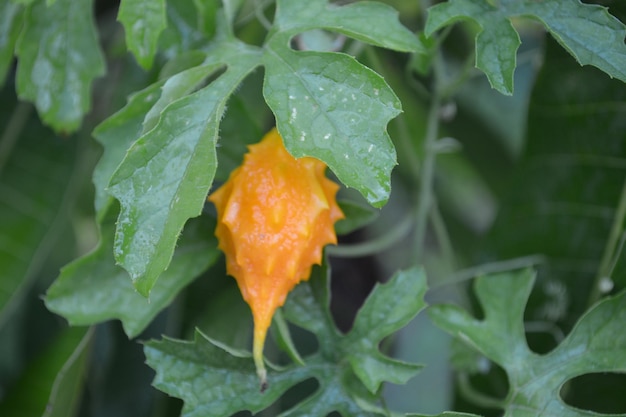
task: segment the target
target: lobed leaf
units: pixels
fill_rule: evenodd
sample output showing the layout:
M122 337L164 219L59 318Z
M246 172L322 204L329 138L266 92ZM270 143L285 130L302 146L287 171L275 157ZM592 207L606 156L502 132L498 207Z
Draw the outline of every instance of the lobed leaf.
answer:
M147 364L157 371L153 386L173 396L183 399L185 403L181 416L189 417L210 415L216 417L229 416L239 410L248 410L255 413L270 405L291 386L307 378L306 368L294 368L273 375L271 383L262 394L259 389L259 381L250 355L230 349L197 331L193 342L189 342L166 339L146 343L144 350Z
M157 50L158 39L161 33L167 26L166 19L166 0L122 0L120 4L118 15L118 19L124 26L128 49L132 52L140 65L145 69L150 68Z
M381 206L387 200L390 190L390 173L396 162L395 150L386 131L387 122L401 112L400 102L382 78L347 55L335 53L311 52L295 52L288 47L291 38L302 32L321 28L339 32L371 44L401 51L422 51L418 38L399 23L396 12L388 6L372 2L362 2L340 7L330 5L324 0L304 2L278 1L274 27L266 44L264 62L266 69L263 92L267 103L275 114L277 126L288 150L295 156L312 156L324 161L344 184L360 191L372 205Z
M76 130L80 125L84 115L91 107L91 84L94 79L104 74L104 62L97 38L92 15L92 2L88 0L59 0L49 6L43 1L34 3L26 9L23 28L17 43L17 53L19 60L17 75L17 90L20 97L34 102L43 121L58 131L69 132Z
M626 36L626 26L601 6L586 4L576 0L565 1L538 2L533 0L513 1L503 1L496 6L485 0L451 0L436 5L430 8L425 29L426 36L431 36L436 30L462 19L475 21L482 29L476 38L476 66L486 74L493 88L504 94L513 94L513 74L516 63L516 52L520 43L519 36L511 24L510 19L516 16L529 17L540 21L562 46L582 65L594 65L611 76L626 82L626 46L623 41Z
M328 293L327 266L315 268L311 280L297 286L289 296L284 308L285 317L296 324L314 332L319 341L320 351L303 359L305 365L271 370L268 375L269 389L261 396L258 391L258 378L250 355L235 351L197 332L194 342L167 340L148 343L145 350L149 365L156 370L155 387L184 400L183 416L205 415L208 409L217 416L230 415L241 410L257 412L269 406L288 388L305 379L315 378L320 385L312 395L280 416L326 415L336 410L344 416L374 416L388 414L380 405L373 386L378 386L383 379L398 381L417 371L415 366L394 361L382 355L377 348L381 338L403 325L423 307L422 298L426 284L422 270L412 269L399 273L386 284L376 288L360 312L356 331L344 336L336 329L328 307ZM345 360L352 352L367 360L371 358L392 366L383 368L366 364L352 365ZM385 371L382 376L372 376L368 371ZM365 326L382 325L380 329L366 330ZM394 375L389 371L398 371L400 376ZM374 383L366 382L372 377ZM401 296L392 299L393 294Z
M258 51L235 41L225 41L221 46L213 51L206 62L205 76L209 76L217 63L229 65L226 71L210 84L194 93L175 100L165 107L156 126L147 132L132 145L124 159L111 178L108 191L121 202L121 210L117 227L115 243L115 258L129 273L136 289L143 295L147 296L158 277L169 264L179 234L188 219L199 215L212 182L217 163L215 149L220 121L228 98L244 77L259 64ZM192 70L186 70L183 74L190 76ZM181 88L186 89L187 83L182 83Z
M159 312L169 305L178 293L201 273L217 260L219 253L212 232L214 225L204 219L199 219L188 224L181 238L169 268L161 276L158 284L154 287L149 300L137 293L132 286L126 271L115 264L111 247L113 243L114 229L114 222L106 222L101 225L101 239L99 245L93 252L78 259L63 268L60 275L47 292L45 302L48 309L66 318L71 325L89 325L112 319L120 319L128 337L134 337L143 331Z
M351 347L346 349L348 358L355 372L369 390L373 393L377 391L383 381L388 381L404 385L422 366L394 360L381 354L378 349L378 345L386 337L408 324L426 305L423 299L426 289L426 278L423 270L411 269L397 273L386 285L377 284L357 315L353 327L346 337L345 343Z
M563 385L576 376L597 372L626 372L626 335L622 330L626 314L626 293L608 298L597 304L582 316L567 338L554 350L544 355L536 354L529 349L525 337L523 323L524 308L534 282L534 273L528 269L517 272L498 274L478 278L475 283L475 290L485 313L484 320L476 320L458 306L438 305L431 307L430 314L435 323L451 334L469 344L481 353L501 366L507 372L509 383L509 394L505 400L505 416L527 416L532 415L555 416L597 416L595 412L576 409L565 404L559 395Z
M360 191L372 205L381 206L388 198L390 191L390 174L396 163L395 149L386 131L386 123L401 112L401 104L393 92L381 77L349 56L335 53L298 52L285 49L277 51L265 63L264 97L276 117L277 126L287 148L295 157L312 156L324 161L343 183Z

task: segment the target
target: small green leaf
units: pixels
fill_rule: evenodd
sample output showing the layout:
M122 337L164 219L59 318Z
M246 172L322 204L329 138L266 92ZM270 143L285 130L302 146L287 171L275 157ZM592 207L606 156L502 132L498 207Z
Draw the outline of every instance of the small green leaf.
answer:
M207 75L218 64L229 65L227 70L209 85L192 94L175 100L165 107L156 126L147 132L132 145L125 158L112 176L108 191L121 202L121 212L118 220L115 243L115 258L129 273L136 288L142 295L147 296L158 277L168 267L179 233L187 220L200 214L213 179L217 163L215 149L219 128L219 124L225 108L226 101L245 76L259 64L260 56L256 49L234 41L225 41L213 51L205 64ZM188 70L180 74L187 74L196 80L195 75ZM181 88L186 91L189 83L181 82Z
M14 50L22 23L23 13L23 8L18 4L7 1L0 2L0 87L4 84L8 70L13 60Z
M49 289L46 295L45 302L48 309L63 316L73 325L89 325L116 318L121 321L125 331L129 337L136 337L151 322L158 313L168 306L180 291L215 261L219 254L213 233L214 225L203 217L188 223L178 244L176 252L168 269L162 275L158 284L154 287L149 300L137 293L132 286L126 271L115 264L111 249L113 242L114 226L112 221L103 224L101 228L102 237L98 247L91 253L84 256L64 267L59 277Z
M188 342L169 339L148 342L144 350L148 365L157 371L153 386L175 397L182 398L185 402L181 415L186 417L210 415L216 417L229 416L240 410L248 410L255 413L269 406L284 392L293 385L307 378L306 368L296 368L278 373L272 373L271 382L265 392L260 392L258 379L252 359L249 354L233 350L211 339L197 331L194 342Z
M147 69L151 67L156 52L158 40L161 33L166 27L166 4L165 0L122 0L119 9L118 19L124 26L128 48L134 55L138 62L143 68Z
M17 44L17 53L19 60L17 75L17 90L20 97L34 102L44 122L58 131L71 132L79 127L85 114L91 107L91 84L94 79L104 74L104 61L97 38L92 15L92 2L88 0L59 0L49 7L42 1L35 3L27 8L24 19L24 25Z
M486 74L493 88L507 95L513 94L513 75L516 64L516 52L521 42L517 33L502 10L497 9L484 0L452 0L429 8L425 32L426 36L431 36L435 31L460 19L470 19L479 24L482 30L476 38L476 66Z
M479 278L475 282L475 290L485 315L484 320L477 320L457 306L437 305L430 308L430 314L436 324L453 335L462 340L499 365L507 372L509 384L509 394L504 401L506 409L505 416L523 416L536 415L574 417L597 416L594 412L576 409L564 404L559 393L565 383L576 376L599 372L626 372L626 334L623 330L623 324L626 320L626 292L601 301L584 314L571 332L559 346L545 355L536 354L529 349L525 336L523 319L525 306L534 282L534 273L528 269L517 272L497 274Z
M377 284L363 306L358 313L352 329L347 335L344 341L348 358L355 372L365 385L372 393L376 392L383 381L388 381L404 385L422 366L394 360L381 354L378 349L378 345L384 338L403 327L426 306L423 297L426 291L426 277L422 270L415 268L410 270L399 272L385 285Z

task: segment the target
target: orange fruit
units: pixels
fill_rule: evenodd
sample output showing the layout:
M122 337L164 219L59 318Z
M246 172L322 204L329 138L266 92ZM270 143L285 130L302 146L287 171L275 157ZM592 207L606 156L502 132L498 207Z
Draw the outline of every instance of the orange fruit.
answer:
M232 172L227 182L207 198L216 205L218 215L216 233L220 248L225 254L228 274L235 278L245 301L249 304L254 320L253 355L262 388L266 387L266 372L263 361L263 348L267 332L276 309L284 304L287 295L300 281L309 279L312 264L321 264L323 246L337 242L333 224L344 216L335 199L339 186L325 176L326 165L317 159L309 157L295 158L288 153L278 132L274 127L259 143L250 146L242 165Z

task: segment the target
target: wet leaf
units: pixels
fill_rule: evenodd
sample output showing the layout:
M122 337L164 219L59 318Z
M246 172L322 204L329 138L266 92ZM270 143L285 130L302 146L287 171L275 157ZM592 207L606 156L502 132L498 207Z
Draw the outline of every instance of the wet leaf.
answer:
M381 3L365 2L339 7L329 4L324 0L304 2L278 1L274 28L266 45L264 95L268 104L276 116L277 126L290 152L295 156L312 156L324 161L344 184L361 192L372 205L381 206L386 202L390 191L390 173L396 162L395 150L386 131L387 122L402 111L399 100L380 76L347 55L327 52L296 52L288 47L291 38L299 33L318 28L336 31L368 43L401 51L422 51L418 38L398 23L396 11Z
M113 242L114 226L112 219L101 226L102 237L98 246L93 252L78 259L63 268L60 275L47 292L45 300L48 309L66 318L71 325L90 325L113 319L120 319L128 337L134 337L141 333L160 311L167 307L181 290L216 261L219 254L212 232L215 225L203 218L189 222L179 242L170 266L161 276L148 299L137 293L133 287L126 271L115 264L111 248Z
M21 98L34 102L43 121L58 131L69 132L76 130L80 126L83 116L91 108L91 84L94 79L104 74L104 61L97 38L93 20L92 2L88 0L59 0L49 6L43 1L36 2L27 8L24 18L24 25L17 44L17 53L19 61L17 73L17 90Z
M209 76L215 68L215 63L229 65L227 70L207 86L193 93L173 101L165 107L155 127L147 132L132 145L121 164L112 176L109 186L109 192L120 201L121 209L116 232L115 247L115 259L128 271L135 286L140 293L147 296L158 277L169 264L179 234L187 220L200 214L213 179L216 167L215 147L221 118L228 98L245 76L259 64L258 51L234 41L226 41L212 53L206 62L205 75ZM180 74L190 74L191 69ZM186 90L186 83L182 83L182 88Z

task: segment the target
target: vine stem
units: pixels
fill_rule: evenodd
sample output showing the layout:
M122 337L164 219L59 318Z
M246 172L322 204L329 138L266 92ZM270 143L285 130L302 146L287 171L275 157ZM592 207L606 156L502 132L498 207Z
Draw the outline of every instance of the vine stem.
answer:
M594 280L588 302L588 306L592 305L601 298L602 294L601 285L603 279L610 278L613 269L616 263L612 260L620 255L616 249L623 247L620 243L620 237L624 232L624 219L626 215L626 179L623 184L619 202L615 214L608 239L603 254L597 273Z
M433 187L437 153L436 144L438 138L439 126L439 118L441 103L441 88L440 83L442 67L443 63L438 52L433 62L433 83L434 87L428 114L427 121L426 134L424 142L424 159L419 180L419 191L416 211L415 230L415 251L418 264L423 261L425 238L429 215L433 202Z

